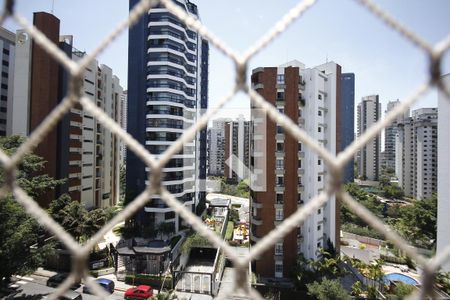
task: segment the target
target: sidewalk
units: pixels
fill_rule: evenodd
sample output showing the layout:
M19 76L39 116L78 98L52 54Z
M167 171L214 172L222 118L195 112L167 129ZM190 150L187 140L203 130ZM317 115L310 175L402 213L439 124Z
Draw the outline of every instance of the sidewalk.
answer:
M46 270L41 267L39 267L33 274L38 276L45 277L49 278L57 274L57 272L53 271Z
M112 274L107 274L109 275L104 275L99 277L109 279L115 282L115 290L118 291L124 292L128 289L134 286L126 284L122 281L118 281L116 275ZM57 272L46 270L42 268L38 268L33 274L37 276L39 276L49 278L52 276L57 274Z

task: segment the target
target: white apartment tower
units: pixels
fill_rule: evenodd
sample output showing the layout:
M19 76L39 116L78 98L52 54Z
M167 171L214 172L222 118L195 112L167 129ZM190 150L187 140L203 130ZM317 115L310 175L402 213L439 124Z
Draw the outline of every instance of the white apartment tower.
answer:
M0 136L11 135L11 117L10 108L12 104L13 89L15 48L15 34L0 26L0 60L2 63L1 77L0 106Z
M358 160L358 175L364 180L377 181L379 176L381 143L380 136L377 136L371 140L359 151ZM360 136L381 118L381 105L378 94L363 97L361 102L357 105L357 134Z
M419 199L427 198L431 197L433 193L437 191L437 136L438 114L437 108L424 108L412 111L412 117L406 119L402 122L398 123L396 142L396 155L397 175L399 183L406 195Z
M224 159L224 175L226 179L233 182L237 182L240 180L248 178L250 174L249 173L249 122L244 119L243 115L240 115L237 120L233 121L227 122L225 126Z
M224 176L224 164L225 130L225 124L230 121L229 119L221 118L212 121L212 127L208 131L208 174L215 176Z
M450 149L450 130L446 127L450 118L450 99L443 93L439 90L438 107L439 112L438 123L438 188L437 193L438 197L437 220L437 253L441 253L446 247L450 246L450 174L450 156L447 151ZM449 89L450 87L450 74L446 74L443 78L445 86ZM450 272L450 262L447 262L443 267L443 271Z
M384 143L385 147L384 156L384 165L382 162L381 166L386 168L395 172L396 168L395 157L395 150L397 130L397 124L405 119L409 117L410 112L409 107L404 113L395 120L388 126L385 127L385 139ZM387 108L384 114L388 114L391 111L398 105L401 103L399 100L387 102Z

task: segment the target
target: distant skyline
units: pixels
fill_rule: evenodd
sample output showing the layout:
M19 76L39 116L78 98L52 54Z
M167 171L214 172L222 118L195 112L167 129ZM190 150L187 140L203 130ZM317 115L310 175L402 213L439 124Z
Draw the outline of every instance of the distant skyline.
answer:
M398 99L402 100L409 95L426 79L428 68L428 58L415 46L386 25L363 7L350 0L333 1L323 0L318 2L271 44L250 61L248 79L252 69L261 66L280 65L295 58L310 68L330 60L340 64L343 72L355 72L355 102L359 103L363 95L379 94L384 114L387 102ZM277 1L257 0L237 1L192 0L198 5L202 22L214 33L236 51L243 52L257 41L284 15L299 2L293 0ZM55 0L54 13L61 21L61 34L74 35L74 48L90 53L110 31L128 15L128 1L88 0L71 1L65 0ZM431 3L419 0L378 0L377 4L428 42L435 43L448 36L450 25L450 1L436 0ZM235 81L234 64L211 45L210 58L210 78L209 99L210 107L231 90ZM110 66L119 77L125 89L127 85L127 73L128 31L125 31L99 58L100 63ZM52 11L52 0L18 1L15 10L32 22L32 13L36 11ZM242 113L247 119L249 115L249 98L241 94L225 107L232 110L225 110L213 118L236 117ZM435 89L417 103L412 109L437 106L437 94ZM450 54L447 53L442 69L443 75L450 72ZM8 29L14 31L20 28L9 19L4 25Z

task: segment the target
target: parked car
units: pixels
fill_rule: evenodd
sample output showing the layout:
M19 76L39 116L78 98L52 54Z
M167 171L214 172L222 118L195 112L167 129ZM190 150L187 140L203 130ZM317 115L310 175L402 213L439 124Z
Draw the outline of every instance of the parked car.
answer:
M124 296L125 299L147 299L152 297L153 295L153 288L150 286L145 285L141 285L139 286L127 289Z
M60 285L68 278L70 274L68 273L59 273L53 276L48 279L46 285L50 287L56 288ZM71 289L76 289L80 286L80 282L77 282L72 285Z
M104 278L99 278L95 279L96 283L103 287L107 292L111 294L114 292L115 284L112 280ZM83 288L83 293L92 294L88 286L85 285Z
M70 291L66 291L59 299L66 300L82 300L82 295L79 293L74 291L68 290Z

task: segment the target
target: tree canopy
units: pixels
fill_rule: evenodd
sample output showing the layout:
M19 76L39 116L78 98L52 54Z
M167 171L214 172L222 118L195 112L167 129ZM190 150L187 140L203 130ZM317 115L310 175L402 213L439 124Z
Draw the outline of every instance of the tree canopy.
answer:
M38 244L40 235L44 232L36 221L26 213L23 207L14 200L12 194L8 194L5 198L0 199L0 242L0 285L6 285L13 274L22 275L34 271L37 267L41 265L47 255L51 252L52 244L43 245L38 251L33 250L31 246ZM43 170L45 162L41 157L33 154L27 154L18 169L17 176L17 183L22 188L33 198L41 196L47 191L64 182L64 180L56 180L46 175L36 175L36 173ZM21 136L0 137L0 148L9 155L13 154L24 140ZM4 184L5 178L3 169L0 169L0 186Z
M333 280L325 279L320 282L315 282L307 285L308 294L319 300L327 300L331 299L340 300L350 300L351 298L343 287L338 280Z

